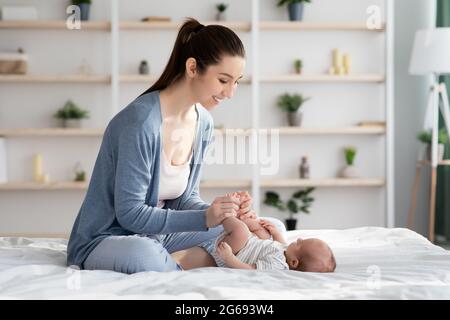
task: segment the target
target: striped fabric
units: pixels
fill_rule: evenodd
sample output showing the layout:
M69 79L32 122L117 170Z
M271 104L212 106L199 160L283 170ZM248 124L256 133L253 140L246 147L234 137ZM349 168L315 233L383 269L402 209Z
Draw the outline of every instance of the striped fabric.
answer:
M255 264L257 270L290 270L284 255L284 252L288 246L272 240L263 240L252 234L249 238L247 244L238 252L236 256L241 262L249 264ZM227 267L224 261L217 255L216 250L217 244L223 239L223 234L216 239L213 250L209 251L214 258L218 267Z

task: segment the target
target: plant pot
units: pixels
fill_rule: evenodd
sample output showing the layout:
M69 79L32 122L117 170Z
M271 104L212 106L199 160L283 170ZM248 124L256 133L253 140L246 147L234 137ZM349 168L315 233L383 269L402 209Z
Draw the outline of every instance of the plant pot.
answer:
M301 68L295 68L296 75L297 74L301 74L302 70Z
M80 18L82 21L86 21L89 20L90 4L86 3L83 3L78 5L80 9Z
M304 3L292 3L288 5L289 20L292 21L302 21L303 17L303 15Z
M359 173L358 169L353 165L347 165L343 168L342 168L339 174L339 177L344 178L356 178L360 176Z
M289 126L301 126L302 122L302 113L298 111L296 112L288 112L287 114L288 122Z
M444 154L445 148L444 144L438 144L438 161L442 161L444 157ZM429 144L426 149L426 159L430 161L431 161L431 145Z
M144 75L148 75L149 73L149 68L148 63L141 62L141 63L139 67L139 74Z
M83 119L65 119L63 122L63 127L66 128L82 128L83 123Z
M226 19L226 13L224 12L218 12L216 15L216 21L225 21Z
M296 230L296 227L297 219L285 219L286 225L286 227L287 231Z

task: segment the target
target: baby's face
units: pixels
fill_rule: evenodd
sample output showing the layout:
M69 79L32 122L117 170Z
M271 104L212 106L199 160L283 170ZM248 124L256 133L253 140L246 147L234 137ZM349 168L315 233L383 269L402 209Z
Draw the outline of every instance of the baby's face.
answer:
M300 238L290 244L286 250L286 256L290 269L301 271L316 272L330 272L334 271L335 265L334 259L331 250L325 242L319 239L310 238L304 240Z

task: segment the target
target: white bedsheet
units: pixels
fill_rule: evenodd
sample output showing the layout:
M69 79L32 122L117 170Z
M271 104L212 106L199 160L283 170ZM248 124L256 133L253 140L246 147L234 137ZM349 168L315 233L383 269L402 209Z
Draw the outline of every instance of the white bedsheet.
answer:
M450 252L431 244L427 239L407 229L391 229L372 227L366 227L343 230L309 230L289 232L289 241L299 236L306 238L317 237L327 241L335 254L337 265L335 273L324 274L289 271L275 271L267 272L213 268L203 268L189 271L164 273L146 272L130 275L107 271L79 271L70 269L65 266L67 240L58 239L0 238L0 298L5 299L220 299L450 299Z

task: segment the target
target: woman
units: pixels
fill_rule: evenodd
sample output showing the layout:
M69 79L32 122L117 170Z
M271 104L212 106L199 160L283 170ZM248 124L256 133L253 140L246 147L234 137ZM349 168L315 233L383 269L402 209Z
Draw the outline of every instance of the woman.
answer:
M225 27L216 25L204 26L194 19L188 19L181 27L168 63L158 81L114 117L107 126L93 172L87 193L73 227L68 246L68 264L91 270L98 269L130 273L145 271L172 271L181 269L169 253L194 247L217 236L223 229L219 226L224 219L237 214L250 214L250 203L239 209L239 200L230 196L217 197L210 206L200 199L198 190L202 160L213 133L213 121L208 111L218 105L223 99L232 97L245 66L245 52L242 42L234 32ZM197 259L207 258L207 253L194 253Z

